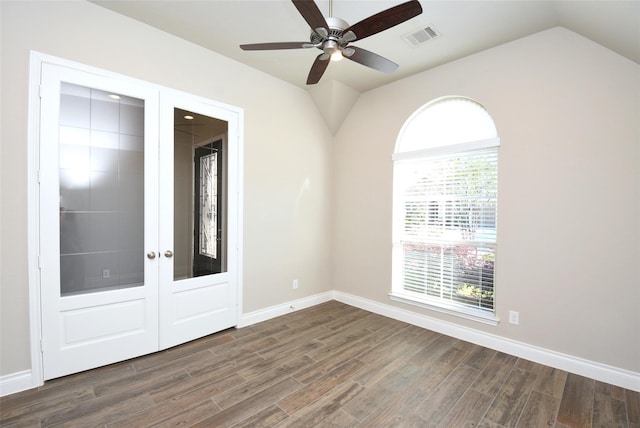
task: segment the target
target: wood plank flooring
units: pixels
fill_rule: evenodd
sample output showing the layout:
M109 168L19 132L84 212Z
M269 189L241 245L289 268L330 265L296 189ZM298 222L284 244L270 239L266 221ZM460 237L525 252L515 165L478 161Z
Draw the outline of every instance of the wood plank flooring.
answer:
M640 393L613 386L511 356L332 301L242 329L231 329L162 352L50 381L40 388L0 398L0 426L5 427L259 427L547 427L640 427Z

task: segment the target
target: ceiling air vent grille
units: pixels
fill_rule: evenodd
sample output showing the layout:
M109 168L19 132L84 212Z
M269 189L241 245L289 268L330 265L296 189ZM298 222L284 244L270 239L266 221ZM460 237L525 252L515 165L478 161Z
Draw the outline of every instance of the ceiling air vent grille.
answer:
M440 36L433 26L428 26L420 30L408 34L402 37L410 46L415 47Z

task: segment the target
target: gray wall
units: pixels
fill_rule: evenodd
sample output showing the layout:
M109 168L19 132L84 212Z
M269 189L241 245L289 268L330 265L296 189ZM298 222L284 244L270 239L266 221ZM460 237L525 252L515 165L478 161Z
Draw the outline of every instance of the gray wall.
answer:
M363 94L334 139L334 289L539 347L640 373L640 125L640 66L566 29L555 28L463 59ZM447 95L469 96L485 106L496 123L500 140L496 309L502 321L495 328L393 302L388 297L391 287L391 247L392 155L399 131L409 116L428 101ZM508 324L508 310L520 311L520 326Z
M1 1L1 68L1 199L0 376L30 369L27 231L27 156L29 51L33 50L119 73L243 108L245 113L243 309L245 313L331 290L330 269L330 177L331 136L306 91L157 30L87 2L41 2ZM291 280L299 278L300 288L291 290Z

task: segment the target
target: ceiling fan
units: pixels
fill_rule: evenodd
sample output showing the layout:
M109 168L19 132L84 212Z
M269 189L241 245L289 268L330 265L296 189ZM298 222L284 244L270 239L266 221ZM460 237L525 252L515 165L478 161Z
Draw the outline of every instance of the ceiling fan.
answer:
M344 57L353 61L382 72L390 73L398 69L398 64L367 50L350 45L350 43L378 33L404 22L422 13L422 8L418 0L411 0L378 13L350 26L344 20L333 17L324 17L316 4L313 0L292 0L294 5L311 28L310 42L282 42L247 44L239 45L242 50L269 50L311 48L317 48L323 51L315 60L308 75L306 84L310 85L318 83L327 68L330 59L337 60Z

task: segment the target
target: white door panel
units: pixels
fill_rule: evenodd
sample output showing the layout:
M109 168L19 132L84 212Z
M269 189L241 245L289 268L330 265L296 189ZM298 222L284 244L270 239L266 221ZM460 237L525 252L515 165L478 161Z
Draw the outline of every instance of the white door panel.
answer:
M235 291L227 283L181 291L176 290L172 293L171 300L172 308L169 313L173 316L170 329L172 336L180 338L174 341L187 341L228 328L236 324L236 318L233 295Z
M90 344L98 340L113 339L124 336L139 334L143 333L146 328L145 315L148 310L144 299L130 300L94 307L85 307L61 312L62 329L64 333L62 349ZM103 322L106 318L110 322Z
M49 339L44 347L45 374L47 379L98 367L156 351L157 338L149 332L157 332L157 323L150 322L148 314L153 311L144 300L133 300L107 305L59 312L57 329L60 333L58 345Z

